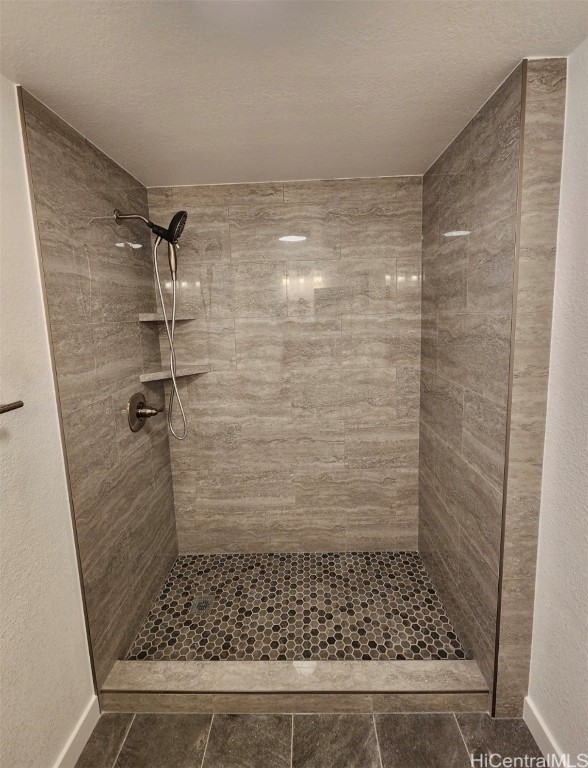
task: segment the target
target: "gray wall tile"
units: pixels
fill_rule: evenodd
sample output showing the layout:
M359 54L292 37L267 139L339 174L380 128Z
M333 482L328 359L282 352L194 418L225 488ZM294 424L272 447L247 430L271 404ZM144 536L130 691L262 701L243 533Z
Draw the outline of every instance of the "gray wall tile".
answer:
M332 203L341 203L353 201L379 201L388 202L392 200L418 200L420 196L420 178L412 176L403 177L388 177L300 181L284 182L284 203L299 203L316 202L325 204Z
M419 366L420 356L420 318L411 315L407 316L396 315L392 318L378 315L366 316L343 316L342 321L343 361L345 365L352 366L384 367L391 366Z
M177 208L180 203L186 206L232 205L269 204L278 204L283 202L283 184L279 182L272 183L254 183L207 185L172 188L167 188L171 192L173 205ZM159 188L155 188L156 195Z
M457 316L439 316L438 324L437 372L446 378L479 393L499 404L505 403L508 392L508 381L511 323L511 315L489 315L465 314Z
M493 669L500 544L513 293L522 93L522 66L516 69L424 175L423 186L423 308L421 358L421 463L419 517L419 547L459 633L491 684ZM469 231L464 237L447 238L444 233L457 230Z
M446 507L459 522L461 526L483 554L491 568L497 572L497 567L500 551L502 496L501 492L493 486L480 474L468 465L466 461L441 440L437 439L435 447L435 487Z
M500 490L503 482L505 441L506 435L506 406L497 404L468 389L464 394L464 405L461 453L465 460L484 477Z
M503 576L501 591L501 616L497 666L496 713L503 717L520 717L527 688L530 659L538 524L539 518L551 327L551 309L553 298L554 259L556 245L566 87L566 59L540 59L527 61L526 84L526 106L521 180L520 243L513 359L513 376L505 509Z
M235 264L232 270L233 276L234 305L233 309L235 317L285 317L288 313L288 296L286 284L288 274L285 262L267 263L251 263L246 262Z
M464 400L464 388L435 374L423 370L421 374L420 393L420 415L421 421L437 434L440 438L457 450L461 449Z
M467 311L474 313L488 313L507 314L512 313L516 223L514 213L501 222L494 222L472 232L467 239L468 262L467 269Z
M467 238L449 239L437 250L428 254L423 260L423 310L427 315L439 312L451 313L464 311L466 307L468 282L468 245Z
M91 218L111 215L115 207L147 215L147 193L144 187L30 95L23 91L24 116L41 253L75 519L94 660L99 686L132 638L153 597L153 588L163 577L177 548L173 523L173 491L168 485L169 502L159 495L164 465L169 469L169 448L165 431L157 441L150 438L153 428L133 436L125 422L125 408L129 396L140 388L138 376L146 364L160 363L158 334L140 331L138 313L155 311L149 234L144 227L133 225L118 226L113 220ZM116 247L116 242L137 242L142 248ZM160 554L154 559L145 555L157 545ZM154 522L154 514L158 516L158 525L138 525L141 520ZM150 402L158 402L154 392Z
M172 441L172 471L181 551L219 551L410 548L416 545L420 338L421 232L421 182L413 177L320 181L153 190L151 216L166 219L176 209L186 209L189 216L180 254L180 311L192 311L198 319L178 325L176 333L178 360L209 362L213 372L182 381L190 422L189 437L180 445ZM298 244L280 242L279 236L299 233L308 239ZM166 338L161 334L161 353L166 354Z
M358 259L367 259L387 257L419 257L421 250L421 214L419 200L407 204L398 204L393 201L372 203L341 203L340 220L341 254L345 257L352 257Z

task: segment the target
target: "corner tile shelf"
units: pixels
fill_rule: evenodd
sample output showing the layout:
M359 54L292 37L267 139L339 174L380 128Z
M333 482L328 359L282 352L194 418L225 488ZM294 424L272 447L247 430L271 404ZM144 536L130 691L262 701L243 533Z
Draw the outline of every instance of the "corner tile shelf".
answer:
M139 316L139 322L164 322L164 318L162 314L154 313L140 313ZM198 319L195 317L197 316L178 313L176 315L176 321L186 321Z
M181 366L176 373L176 378L184 377L206 373L211 371L210 365L204 364L193 364ZM152 372L140 374L139 379L141 383L172 379L170 370L161 370L163 371Z

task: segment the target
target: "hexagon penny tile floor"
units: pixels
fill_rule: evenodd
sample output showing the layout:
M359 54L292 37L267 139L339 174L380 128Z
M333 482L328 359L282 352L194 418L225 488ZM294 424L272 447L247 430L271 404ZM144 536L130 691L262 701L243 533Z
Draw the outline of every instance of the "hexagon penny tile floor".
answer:
M293 553L184 555L178 557L162 590L127 655L127 660L352 660L463 659L468 657L449 620L418 552Z

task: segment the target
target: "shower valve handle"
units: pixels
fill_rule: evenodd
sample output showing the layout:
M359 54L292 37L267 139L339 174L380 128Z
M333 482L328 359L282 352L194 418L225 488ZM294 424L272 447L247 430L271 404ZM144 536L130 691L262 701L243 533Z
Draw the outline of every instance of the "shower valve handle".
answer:
M144 394L140 392L133 395L128 402L127 407L128 423L132 432L137 432L142 429L148 419L162 412L163 408L159 409L146 404Z

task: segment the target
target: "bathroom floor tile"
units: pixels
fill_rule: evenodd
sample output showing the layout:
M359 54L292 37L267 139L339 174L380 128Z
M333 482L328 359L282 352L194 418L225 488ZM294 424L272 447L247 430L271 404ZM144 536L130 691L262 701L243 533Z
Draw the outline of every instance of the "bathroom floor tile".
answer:
M170 766L177 768L190 768L201 765L208 738L212 716L207 714L137 714L130 729L114 768L166 768Z
M292 717L288 715L279 715L262 714L258 715L214 715L202 768L291 768L291 739Z
M75 768L220 768L469 768L471 750L473 758L493 753L509 758L540 757L540 753L523 720L493 720L485 714L403 714L385 715L353 714L288 715L284 714L193 714L136 714L102 714Z
M448 618L417 552L387 552L291 553L204 555L180 555L176 561L162 591L127 654L128 660L354 660L465 659L467 655Z
M293 745L292 768L298 768L376 768L380 768L380 761L373 715L345 714L326 714L324 715L295 715L293 722Z
M383 768L469 768L470 762L457 724L452 714L400 714L396 715L376 715L375 720Z
M134 716L129 713L106 713L101 716L74 768L111 768L120 750Z
M457 721L467 747L473 758L477 759L494 753L509 758L541 757L541 753L525 723L522 719L493 719L483 713L456 714ZM482 764L479 760L476 764Z

